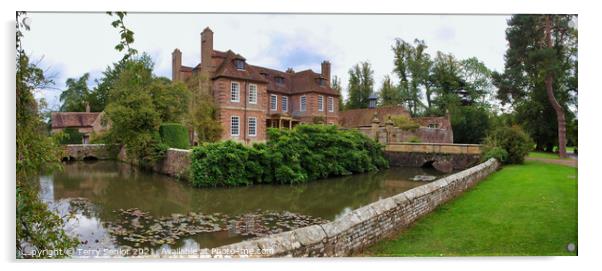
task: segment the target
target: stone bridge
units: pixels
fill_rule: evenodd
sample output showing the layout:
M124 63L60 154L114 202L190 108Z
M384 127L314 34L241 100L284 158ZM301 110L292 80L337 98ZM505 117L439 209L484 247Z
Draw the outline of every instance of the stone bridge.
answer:
M116 159L116 153L110 149L110 145L100 144L69 144L67 145L63 145L63 154L62 161L83 160L99 160Z
M481 158L481 145L471 144L428 143L388 143L385 148L385 155L389 161L391 166L403 166L416 167L431 166L440 171L448 173L454 170L459 170L468 168L478 163Z

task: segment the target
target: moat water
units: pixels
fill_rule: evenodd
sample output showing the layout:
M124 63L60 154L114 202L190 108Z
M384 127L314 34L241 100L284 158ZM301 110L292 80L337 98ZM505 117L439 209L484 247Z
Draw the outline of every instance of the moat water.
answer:
M185 249L211 248L252 238L334 220L345 213L370 203L427 183L409 180L418 175L444 176L435 170L426 168L393 168L382 171L320 180L300 185L258 185L229 188L195 188L182 181L163 175L142 170L123 163L112 161L70 162L64 165L64 171L40 177L40 196L54 210L66 218L66 232L80 239L79 249L110 250L120 248Z

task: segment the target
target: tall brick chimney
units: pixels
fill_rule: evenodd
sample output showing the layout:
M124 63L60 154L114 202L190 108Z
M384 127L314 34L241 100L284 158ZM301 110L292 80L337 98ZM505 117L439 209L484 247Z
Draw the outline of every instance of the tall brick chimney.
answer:
M208 27L206 27L201 34L201 71L204 72L209 72L209 73L213 72L213 68L211 64L212 55L213 49L213 31Z
M330 62L325 60L321 64L321 74L327 81L327 85L330 86L331 76L331 64Z
M176 48L172 53L172 81L179 81L181 80L180 71L182 64L182 54L180 50Z

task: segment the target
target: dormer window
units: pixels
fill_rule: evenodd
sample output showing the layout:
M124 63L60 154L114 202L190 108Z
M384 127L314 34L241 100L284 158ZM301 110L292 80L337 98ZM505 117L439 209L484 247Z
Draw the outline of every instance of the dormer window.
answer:
M267 73L260 73L263 77L268 78L269 76L269 74Z
M326 79L324 78L317 78L316 80L319 85L322 86L326 86Z
M283 84L284 84L284 78L280 76L277 76L274 78L276 83Z
M235 67L240 70L244 70L245 68L245 64L244 60L240 59L235 59L234 62Z

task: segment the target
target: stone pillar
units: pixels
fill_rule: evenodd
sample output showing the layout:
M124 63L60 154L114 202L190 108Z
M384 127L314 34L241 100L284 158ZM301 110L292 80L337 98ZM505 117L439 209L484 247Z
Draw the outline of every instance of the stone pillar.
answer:
M376 114L374 114L374 117L371 124L371 130L370 134L372 138L378 141L379 130L380 126L380 122Z
M387 121L385 123L386 137L386 141L383 143L387 144L393 140L391 140L392 136L394 127L394 124L390 117L389 117Z

